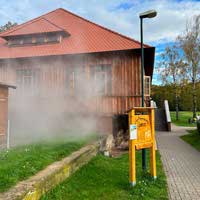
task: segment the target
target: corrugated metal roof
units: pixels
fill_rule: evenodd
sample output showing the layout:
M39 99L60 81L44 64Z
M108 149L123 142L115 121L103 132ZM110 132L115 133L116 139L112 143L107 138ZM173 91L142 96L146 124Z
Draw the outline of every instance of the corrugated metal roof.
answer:
M5 37L14 36L25 35L43 33L54 32L63 31L63 29L62 29L56 25L55 25L49 21L44 18L40 18L30 23L25 25L25 26L19 27L13 30L6 33L1 34L1 36Z
M60 8L23 24L15 27L10 30L4 32L0 34L0 59L7 58L15 58L28 57L43 56L56 55L75 54L86 53L99 52L112 51L134 49L140 49L140 43L135 40L108 29L85 19L61 8ZM52 44L47 44L32 46L28 46L8 47L5 40L1 37L9 36L29 34L45 32L46 31L57 31L61 29L67 32L71 35L63 39L60 43ZM146 48L151 46L145 45ZM43 23L44 27L41 26Z

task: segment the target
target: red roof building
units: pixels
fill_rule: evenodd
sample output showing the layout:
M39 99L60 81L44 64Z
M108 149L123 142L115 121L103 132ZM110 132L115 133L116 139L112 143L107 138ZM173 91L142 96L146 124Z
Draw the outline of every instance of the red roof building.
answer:
M135 106L140 106L141 100L140 60L140 43L137 41L83 18L63 9L57 9L34 19L14 27L0 34L0 81L18 85L15 94L15 98L27 96L48 96L49 93L53 93L53 96L63 96L73 98L80 96L80 91L88 91L92 86L92 93L91 98L87 98L87 102L82 102L87 111L100 114L103 116L124 115L126 111ZM145 75L148 81L152 75L153 71L155 48L145 45ZM146 94L146 105L148 105L149 97L150 93ZM88 81L83 83L83 79Z
M11 58L32 57L39 56L60 55L73 54L88 53L101 52L114 51L125 50L140 49L140 43L135 40L125 36L94 23L89 21L70 12L63 9L58 9L32 20L25 23L17 26L7 31L0 34L1 39L0 42L0 58ZM38 46L22 46L15 48L9 48L6 44L6 38L17 36L54 32L58 32L63 31L69 34L69 37L64 38L61 42L57 44L47 45L46 44Z

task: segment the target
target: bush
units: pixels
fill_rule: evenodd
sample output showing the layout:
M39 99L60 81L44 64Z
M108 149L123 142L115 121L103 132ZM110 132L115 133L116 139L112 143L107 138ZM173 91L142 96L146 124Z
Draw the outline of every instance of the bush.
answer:
M189 118L188 121L189 124L193 124L197 122L197 119L195 118Z
M197 120L197 130L200 135L200 120Z

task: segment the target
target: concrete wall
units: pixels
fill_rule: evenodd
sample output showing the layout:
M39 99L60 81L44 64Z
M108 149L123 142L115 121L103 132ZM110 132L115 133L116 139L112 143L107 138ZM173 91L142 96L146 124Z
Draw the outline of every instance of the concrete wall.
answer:
M15 187L4 193L0 194L0 200L39 200L41 196L54 187L66 179L70 176L82 166L89 162L90 159L96 155L99 149L100 144L99 142L95 142L95 143L88 145L73 153L69 156L62 160L54 163L34 176L27 180L21 182L16 185Z

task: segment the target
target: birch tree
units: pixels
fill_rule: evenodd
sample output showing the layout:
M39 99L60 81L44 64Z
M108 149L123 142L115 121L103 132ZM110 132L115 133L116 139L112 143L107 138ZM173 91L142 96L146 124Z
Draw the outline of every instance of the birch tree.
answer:
M187 78L192 84L192 98L193 108L192 106L193 114L193 118L196 118L197 106L197 96L196 85L200 78L200 29L200 15L196 16L195 16L187 23L186 28L183 34L178 37L178 40L183 51L184 60L185 60L187 64L186 67L186 74Z
M184 84L185 80L184 78L185 74L185 64L181 58L179 49L176 43L172 46L169 46L165 48L165 50L161 55L161 60L159 64L159 73L161 77L163 84L168 85L172 85L173 89L173 95L175 100L176 116L176 120L179 120L179 97L182 85Z

